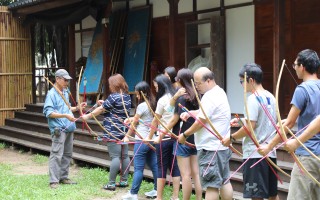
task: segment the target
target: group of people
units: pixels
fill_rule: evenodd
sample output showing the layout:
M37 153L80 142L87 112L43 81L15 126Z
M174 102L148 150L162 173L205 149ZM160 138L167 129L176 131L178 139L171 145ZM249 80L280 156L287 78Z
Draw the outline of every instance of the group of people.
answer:
M232 142L238 139L242 139L243 161L243 180L244 184L243 193L244 198L259 199L279 199L277 187L278 179L277 171L269 162L277 163L276 153L273 149L281 140L279 128L279 122L285 127L292 128L297 121L299 134L298 139L319 158L320 152L320 81L317 77L317 72L320 65L319 57L315 51L306 48L298 54L293 66L299 79L304 80L295 90L291 103L292 106L286 120L278 122L276 102L274 95L262 87L263 72L261 67L255 63L246 64L240 69L239 78L247 93L251 93L245 103L244 119L231 119L231 112L227 96L224 90L215 83L214 73L204 66L193 72L185 68L175 71L174 67L167 67L164 73L157 76L152 82L157 95L153 96L149 83L142 81L135 86L135 94L137 101L134 117L127 116L131 108L131 99L128 93L128 86L124 78L119 74L112 75L108 79L110 94L106 100L98 102L99 106L90 113L80 116L84 121L103 113L104 117L103 124L105 128L104 135L111 161L108 183L102 188L113 191L118 187L127 187L129 166L128 145L129 141L134 141L134 172L132 185L128 194L124 195L123 199L138 199L138 193L143 177L143 172L146 163L153 174L154 180L154 190L145 193L146 196L164 199L163 193L168 172L172 178L173 191L171 196L173 200L179 199L180 180L182 183L182 192L184 200L190 199L193 181L196 199L202 199L202 194L205 189L205 199L233 199L233 189L230 181L230 170L229 163L232 153ZM56 86L48 92L43 112L47 116L52 139L52 145L49 162L50 188L57 188L60 184L76 184L68 178L68 172L72 151L73 133L75 129L75 119L72 113L86 106L85 102L75 107L71 107L62 100L62 95L68 102L68 95L65 90L71 77L65 70L60 69L56 73ZM300 174L298 165L294 164L291 176L288 199L317 199L320 195L320 187L308 177ZM286 141L284 149L290 152L295 152L301 162L317 180L320 180L320 162L302 147L297 139L293 138ZM239 124L243 125L239 130L230 135L230 125ZM269 159L255 163L267 154ZM120 170L120 181L116 183L116 177ZM201 100L196 100L199 94ZM305 131L300 131L309 125Z

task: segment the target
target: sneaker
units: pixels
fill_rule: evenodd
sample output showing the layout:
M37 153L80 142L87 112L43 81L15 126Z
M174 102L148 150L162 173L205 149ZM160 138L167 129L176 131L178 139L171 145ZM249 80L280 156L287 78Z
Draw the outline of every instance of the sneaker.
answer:
M67 178L67 179L60 180L60 183L63 184L73 184L71 185L76 184L78 184L76 182L72 181L72 180Z
M59 187L59 183L53 182L55 183L50 183L49 185L51 189L57 189Z
M115 184L108 184L104 186L103 189L113 191L117 190L116 189L116 188Z
M122 188L127 187L129 186L127 181L121 181L115 184L117 185L114 186L119 187L124 187Z
M173 199L175 198L171 197L170 200L179 200L179 198Z
M131 194L129 190L128 193L126 195L122 196L122 200L138 200L137 194Z
M147 196L149 198L153 198L157 197L157 191L156 190L152 190L148 192L145 192L145 196Z

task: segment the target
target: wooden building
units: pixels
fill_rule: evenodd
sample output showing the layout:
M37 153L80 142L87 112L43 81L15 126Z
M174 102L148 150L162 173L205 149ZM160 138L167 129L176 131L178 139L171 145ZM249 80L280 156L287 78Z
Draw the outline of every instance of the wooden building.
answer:
M218 84L226 89L232 113L243 113L243 90L239 82L238 72L240 67L249 62L255 62L261 65L264 72L263 86L269 91L274 92L282 60L285 59L287 66L284 71L280 87L280 96L279 105L282 117L286 117L290 107L290 103L294 89L300 82L291 66L295 59L298 52L304 49L313 49L320 54L320 0L314 0L112 0L22 0L11 4L8 8L0 7L0 93L2 97L0 103L0 125L4 125L4 118L12 118L14 110L24 109L24 105L28 103L36 103L36 83L35 50L33 44L34 22L45 23L45 16L51 19L51 24L60 23L67 26L67 66L59 66L67 69L72 77L76 77L76 61L87 54L94 28L98 22L102 25L103 65L103 84L105 89L102 95L107 96L107 78L113 72L109 69L112 62L109 52L112 44L109 21L111 14L118 11L128 12L139 7L150 6L152 11L150 38L146 67L148 71L145 78L150 81L157 71L161 72L167 66L173 65L178 69L186 66L198 56L206 57L211 61L209 66L215 73ZM55 13L66 9L74 16L60 18ZM72 81L70 87L72 94L76 97L76 82ZM11 99L20 99L13 103ZM15 30L9 33L10 28Z

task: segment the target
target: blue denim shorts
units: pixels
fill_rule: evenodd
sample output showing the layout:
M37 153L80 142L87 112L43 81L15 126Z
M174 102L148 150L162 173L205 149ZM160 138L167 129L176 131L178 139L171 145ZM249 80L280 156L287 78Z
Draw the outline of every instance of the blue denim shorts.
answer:
M178 143L176 152L176 156L187 157L194 155L197 155L197 151L196 148L191 147L184 144L182 144ZM176 147L176 144L175 145Z

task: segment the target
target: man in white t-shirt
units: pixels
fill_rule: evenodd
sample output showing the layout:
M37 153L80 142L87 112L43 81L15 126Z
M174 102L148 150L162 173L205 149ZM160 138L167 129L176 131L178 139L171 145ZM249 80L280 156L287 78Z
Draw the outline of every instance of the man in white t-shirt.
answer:
M276 101L273 95L269 91L265 90L262 84L263 76L263 72L259 64L253 63L248 63L243 66L240 71L239 74L240 83L247 82L246 92L250 94L247 101L248 109L248 113L245 113L246 127L242 127L229 137L225 137L222 142L222 145L229 146L231 142L237 139L242 139L243 160L247 162L243 166L243 197L257 200L262 199L275 200L279 200L277 186L278 181L276 175L273 173L276 171L267 160L263 160L253 168L250 167L259 160L262 156L256 151L257 147L248 134L245 128L249 129L248 123L250 123L254 131L254 136L259 144L268 143L275 135L275 129L272 123L277 123L276 112ZM272 152L268 157L276 164L276 152ZM234 124L238 122L237 117L230 122ZM244 80L245 72L247 75L247 80Z
M209 200L219 199L219 190L222 199L232 199L233 193L233 189L231 183L228 181L225 185L224 183L228 178L230 174L229 161L231 156L231 152L229 148L222 145L219 140L211 133L202 127L201 123L196 121L191 127L179 136L179 143L185 143L187 137L194 134L197 151L200 177L202 188L206 190L206 199ZM229 124L231 115L230 108L226 94L223 89L218 86L215 82L213 73L207 67L201 67L194 72L194 82L197 89L200 94L203 94L201 101L202 106L210 120L220 134L224 137L230 135L230 126ZM202 122L208 127L210 127L200 109L195 111L190 111ZM186 120L190 116L186 113L182 113L181 116L182 120Z

